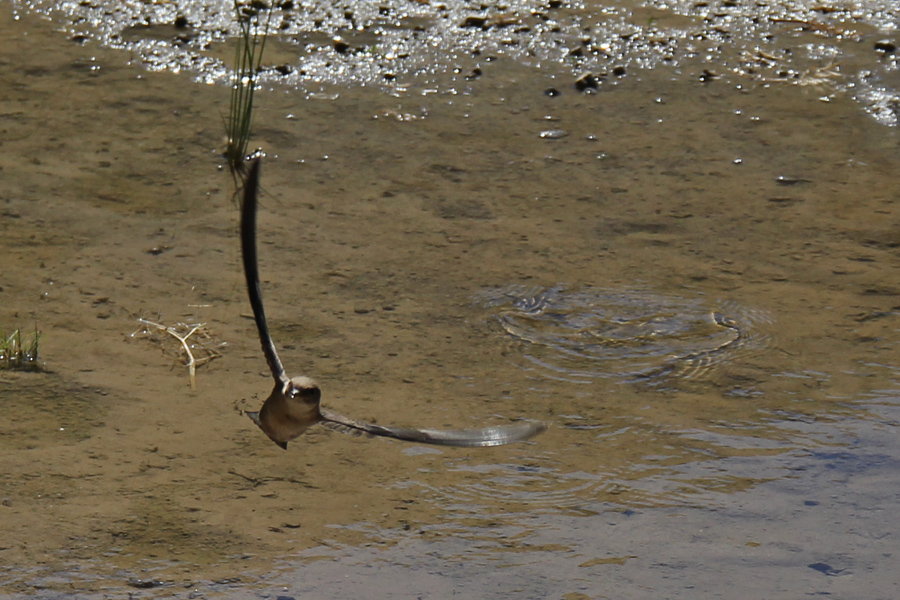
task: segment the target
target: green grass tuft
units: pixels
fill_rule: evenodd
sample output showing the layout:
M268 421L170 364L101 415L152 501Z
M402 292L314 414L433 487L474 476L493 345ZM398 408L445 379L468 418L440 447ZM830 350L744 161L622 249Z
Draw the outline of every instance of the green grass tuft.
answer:
M8 336L0 330L0 369L4 369L28 371L41 371L41 366L38 355L40 339L40 332L36 328L32 338L23 342L21 330L16 329Z
M229 115L226 122L227 146L224 154L237 188L242 187L246 174L247 150L251 133L253 118L253 103L254 93L258 85L258 78L273 11L258 0L254 0L249 6L241 4L235 0L234 9L240 32L235 54Z

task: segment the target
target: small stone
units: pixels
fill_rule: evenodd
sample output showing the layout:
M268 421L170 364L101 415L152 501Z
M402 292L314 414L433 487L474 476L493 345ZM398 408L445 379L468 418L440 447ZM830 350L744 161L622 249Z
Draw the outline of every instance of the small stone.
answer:
M783 186L788 186L795 185L803 183L807 183L810 181L805 179L791 176L779 175L776 179L776 183Z
M545 130L540 133L540 138L554 140L564 138L569 134L565 131L560 129L554 129L552 130Z
M885 39L874 42L874 49L879 52L887 54L892 54L896 51L897 47L890 39Z
M487 17L475 16L468 16L461 25L461 27L468 28L484 28L487 21Z
M612 73L617 77L621 77L625 75L626 73L626 68L623 66L617 66L613 68Z
M558 89L551 87L552 88L547 88L544 92L545 95L551 97L557 97L561 95L561 93Z
M575 81L575 87L580 91L595 90L599 88L599 83L592 73L586 72Z
M165 584L162 581L150 579L144 580L146 579L132 578L127 581L127 585L134 588L139 589L150 589L162 586Z
M844 569L837 569L826 563L819 562L806 565L810 568L824 574L828 576L834 576L838 575L844 571Z
M340 37L335 37L333 40L333 46L336 52L343 54L348 52L351 48L350 44L349 44Z

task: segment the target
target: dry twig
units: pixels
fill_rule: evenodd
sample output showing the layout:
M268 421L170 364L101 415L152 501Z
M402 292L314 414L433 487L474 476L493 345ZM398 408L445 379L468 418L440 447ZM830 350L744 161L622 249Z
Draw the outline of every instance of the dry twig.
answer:
M178 323L170 327L141 317L136 320L142 324L141 328L132 333L132 337L143 337L161 343L162 341L152 336L151 332L156 331L163 332L177 339L180 345L177 355L184 356L184 364L188 367L191 390L196 389L196 368L221 356L217 349L225 345L225 342L216 342L212 336L205 328L205 323L194 324ZM188 342L193 336L193 343Z

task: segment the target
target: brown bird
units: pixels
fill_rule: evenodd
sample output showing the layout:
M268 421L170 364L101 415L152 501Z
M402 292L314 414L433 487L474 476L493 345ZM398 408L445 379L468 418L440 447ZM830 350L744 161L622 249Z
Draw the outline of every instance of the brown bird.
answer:
M257 193L259 184L260 158L256 158L252 164L245 184L241 218L241 237L243 261L249 296L264 355L276 384L259 412L246 412L250 419L257 425L279 446L286 449L288 443L319 422L343 432L372 435L428 444L465 447L481 447L494 446L526 440L547 429L543 423L525 422L510 426L491 427L474 430L442 430L392 427L359 422L320 407L321 391L315 381L307 376L288 377L278 356L267 326L259 280L256 240Z

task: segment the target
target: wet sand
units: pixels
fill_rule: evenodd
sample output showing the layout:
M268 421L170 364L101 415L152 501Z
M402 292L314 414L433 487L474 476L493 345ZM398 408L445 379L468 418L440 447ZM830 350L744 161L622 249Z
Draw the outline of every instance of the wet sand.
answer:
M5 459L0 491L0 584L7 597L393 597L568 598L791 598L814 592L852 598L893 598L898 511L897 372L898 226L897 131L872 119L848 93L829 95L817 86L762 84L740 74L700 82L708 63L687 60L677 69L634 70L592 95L574 91L570 71L499 58L472 81L450 73L433 87L395 94L376 87L320 84L312 96L281 86L260 94L254 141L268 152L259 227L264 291L274 336L290 374L312 374L323 388L325 405L357 418L399 425L470 427L522 418L546 421L552 429L530 443L489 450L431 449L314 430L282 452L235 410L261 403L270 386L243 289L232 188L220 157L228 88L196 83L190 74L150 73L127 53L73 40L56 25L6 7L0 13L0 178L0 327L40 328L45 373L0 372L0 393L7 416L0 437ZM550 287L562 283L682 297L709 307L757 314L767 343L703 376L660 389L614 380L577 381L529 367L527 344L509 338L478 299L485 290L506 286ZM221 346L220 357L199 368L194 391L169 339L140 340L138 316L165 323L202 322Z

